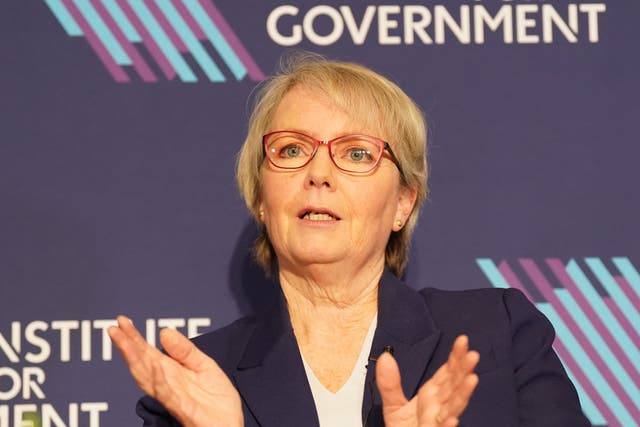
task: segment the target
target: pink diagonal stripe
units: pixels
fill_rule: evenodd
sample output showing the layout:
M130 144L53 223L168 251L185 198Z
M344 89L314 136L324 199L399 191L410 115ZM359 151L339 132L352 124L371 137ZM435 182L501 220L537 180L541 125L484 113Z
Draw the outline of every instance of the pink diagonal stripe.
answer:
M553 289L533 260L529 259L519 259L520 263L526 273L545 298L555 309L570 330L575 336L588 356L596 366L601 373L612 388L620 400L627 409L634 419L640 419L640 412L631 398L610 369L593 346L589 339L584 334L582 330L558 298Z
M104 65L112 76L114 80L121 83L130 81L129 77L123 69L117 64L92 28L85 19L80 11L72 0L62 0L64 5L68 10L73 18L78 24L82 31L85 35L88 42Z
M616 281L624 293L630 301L632 305L640 310L640 298L634 291L629 283L624 276L614 276L615 281Z
M172 66L159 47L153 38L148 32L146 28L137 16L134 10L132 9L127 0L116 0L129 20L141 37L144 45L146 46L150 54L154 59L167 79L171 80L175 77L176 73Z
M614 427L622 426L621 422L616 417L602 397L602 396L595 388L588 377L562 342L557 336L553 346L562 360L567 366L584 390L589 396L604 418L607 422L608 427Z
M247 69L248 73L252 80L257 81L263 80L265 76L243 45L229 25L226 20L211 1L207 0L199 0L209 17L214 23L220 32L225 38L231 47L238 56L241 61Z
M609 330L596 313L565 269L563 263L558 259L547 259L546 261L553 273L562 285L573 297L584 312L594 327L602 337L608 346L624 367L636 385L640 387L640 367L633 363L611 334Z
M630 323L628 319L622 312L619 307L614 300L610 297L603 297L603 300L609 308L622 327L628 335L632 340L634 344L638 347L637 343L640 343L640 337Z
M582 386L592 399L602 414L608 421L616 419L610 408L593 386L592 382L564 345L557 335L554 342L554 348L557 349L560 356L567 365ZM509 285L522 291L532 303L535 303L524 287L522 283L515 274L506 261L503 261L499 264L498 269Z
M144 0L144 2L147 6L150 11L163 30L167 35L171 41L178 51L184 53L189 51L181 38L177 33L173 26L169 22L164 14L157 5L156 0Z
M105 22L127 54L131 58L133 67L145 83L146 82L157 82L157 78L136 49L128 40L120 28L104 6L101 0L91 0L91 3Z
M186 8L183 0L172 0L172 3L188 26L191 30L198 40L202 41L207 39L206 35L194 19L190 12Z
M507 262L503 260L499 263L498 269L504 278L507 283L510 287L518 289L528 298L531 303L535 305L535 302L522 283L515 274L510 267Z

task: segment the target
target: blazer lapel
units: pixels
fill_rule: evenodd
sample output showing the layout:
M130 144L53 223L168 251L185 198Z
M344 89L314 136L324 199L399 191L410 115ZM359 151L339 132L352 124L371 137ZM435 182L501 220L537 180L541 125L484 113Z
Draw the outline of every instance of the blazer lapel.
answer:
M266 314L249 340L244 353L233 376L239 392L248 408L261 427L275 426L282 427L304 426L319 427L317 415L310 420L309 414L316 414L315 406L293 330L283 297L281 297L280 302L274 310Z
M430 314L423 297L396 278L391 272L386 269L379 284L379 299L378 324L374 338L370 355L370 360L376 359L382 352L385 346L391 345L394 350L394 356L399 365L404 393L409 399L415 395L421 383L439 341L441 334ZM370 362L368 367L363 404L363 420L368 417L366 427L382 425L381 400L375 381L375 363Z

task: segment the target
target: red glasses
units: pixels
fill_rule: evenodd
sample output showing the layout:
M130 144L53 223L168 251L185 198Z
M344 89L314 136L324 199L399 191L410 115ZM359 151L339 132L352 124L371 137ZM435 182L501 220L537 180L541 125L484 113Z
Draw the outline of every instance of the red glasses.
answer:
M402 170L398 161L389 144L382 139L372 136L360 134L353 134L345 135L326 141L319 140L303 133L295 131L274 131L263 136L263 147L267 158L272 165L278 168L291 170L303 168L308 165L317 152L320 145L326 145L332 161L337 168L348 173L363 174L369 173L377 167L386 149L390 157L402 175Z

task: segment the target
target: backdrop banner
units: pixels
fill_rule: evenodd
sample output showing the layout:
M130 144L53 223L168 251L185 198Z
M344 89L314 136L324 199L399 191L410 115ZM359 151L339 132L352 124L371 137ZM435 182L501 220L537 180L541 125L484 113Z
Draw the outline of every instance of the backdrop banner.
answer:
M553 323L557 333L555 347L577 387L585 413L595 426L640 426L640 179L638 129L640 118L640 56L638 33L639 1L430 1L68 0L14 0L0 3L0 427L140 426L133 407L141 394L105 333L120 312L128 315L154 345L162 328L174 327L191 337L222 326L271 302L277 290L251 258L256 228L238 194L234 177L236 155L246 134L252 94L258 83L275 70L282 54L297 48L363 64L393 79L422 107L429 124L430 195L416 230L405 282L415 288L430 286L453 290L484 287L519 287Z

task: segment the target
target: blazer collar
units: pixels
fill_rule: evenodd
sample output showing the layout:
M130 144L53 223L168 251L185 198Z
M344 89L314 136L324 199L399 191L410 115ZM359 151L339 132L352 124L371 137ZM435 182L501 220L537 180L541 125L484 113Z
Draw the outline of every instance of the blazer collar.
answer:
M388 270L384 271L379 286L379 300L378 323L370 354L370 361L374 361L382 352L385 346L393 346L394 356L399 366L404 393L409 399L414 396L421 384L422 379L432 358L441 334L431 315L424 299L417 291L407 286ZM375 381L375 362L368 365L362 411L364 420L369 415L366 427L377 426L383 426L381 410L381 399Z
M317 416L310 420L309 414L316 414L315 406L292 327L284 296L280 292L280 297L273 309L259 316L256 328L250 338L234 375L240 393L252 413L262 426L318 426ZM432 356L440 335L422 296L401 282L390 271L385 270L379 283L378 321L370 355L376 359L386 345L393 345L395 357L400 367L403 388L407 397L413 396ZM381 401L375 383L373 363L369 363L363 402L363 417L373 408L374 413L380 411ZM379 424L372 420L367 426ZM380 419L379 414L369 418Z

